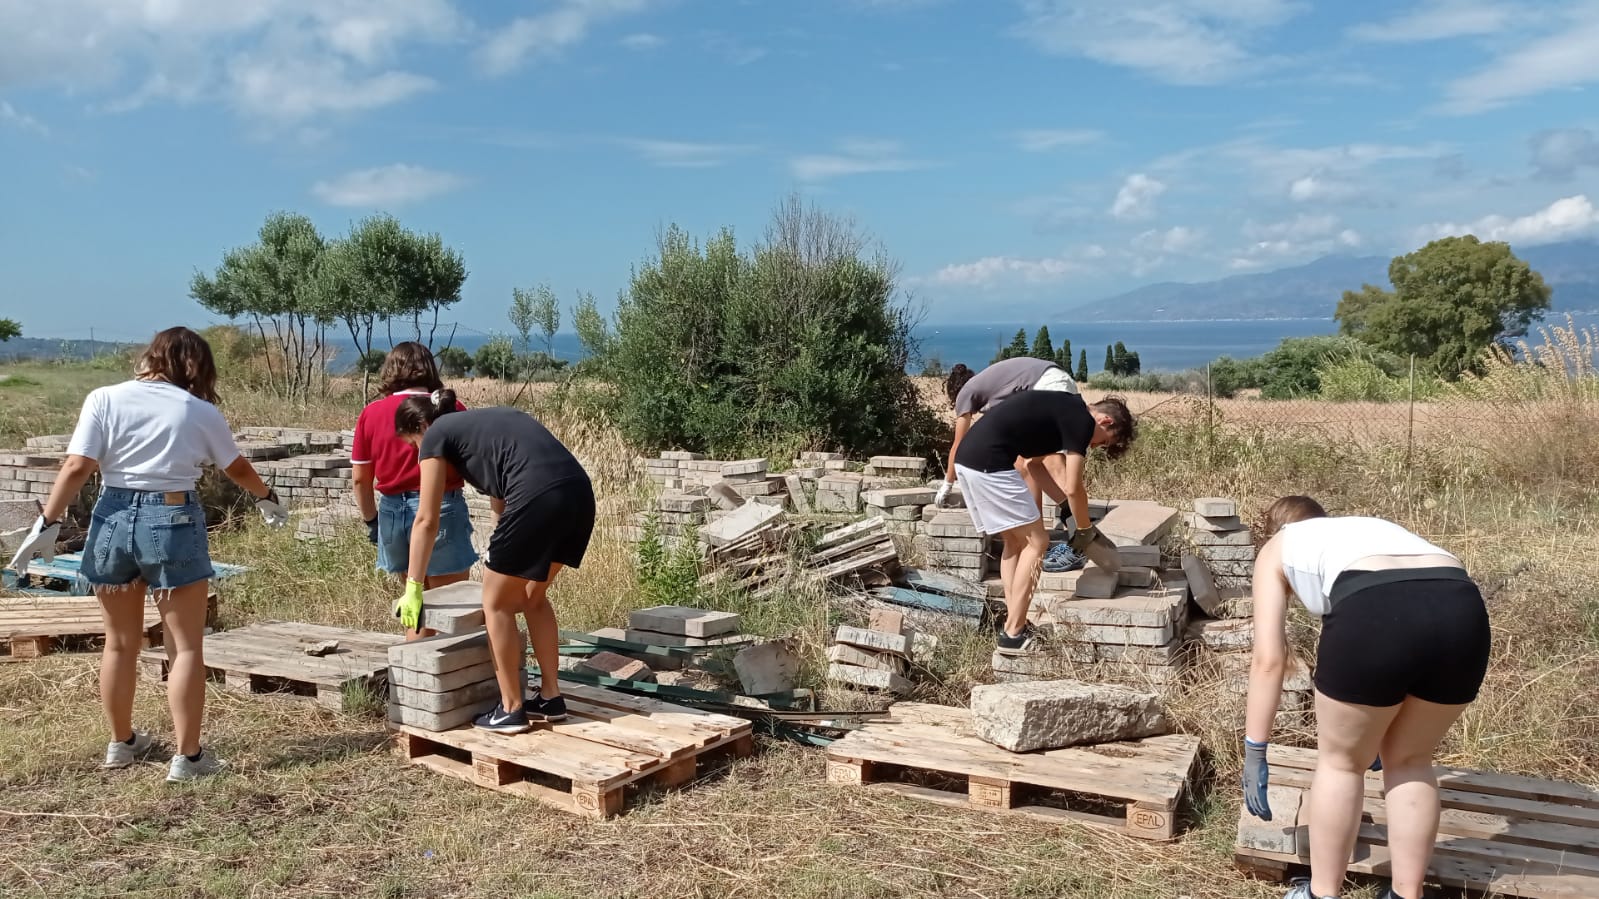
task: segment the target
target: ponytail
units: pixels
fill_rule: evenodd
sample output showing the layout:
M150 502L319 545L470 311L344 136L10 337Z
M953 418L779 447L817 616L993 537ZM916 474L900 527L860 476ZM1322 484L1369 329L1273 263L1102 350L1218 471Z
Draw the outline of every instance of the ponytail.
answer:
M447 388L440 388L425 396L410 396L397 407L395 415L395 430L398 435L407 436L420 434L442 415L458 411L455 391Z

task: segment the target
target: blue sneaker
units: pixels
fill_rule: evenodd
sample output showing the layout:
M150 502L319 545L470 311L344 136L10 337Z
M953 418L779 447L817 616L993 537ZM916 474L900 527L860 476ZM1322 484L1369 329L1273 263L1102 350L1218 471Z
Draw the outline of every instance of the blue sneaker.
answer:
M1069 544L1063 542L1052 545L1045 555L1042 566L1044 572L1053 573L1067 572L1081 568L1086 564L1086 558L1072 550Z

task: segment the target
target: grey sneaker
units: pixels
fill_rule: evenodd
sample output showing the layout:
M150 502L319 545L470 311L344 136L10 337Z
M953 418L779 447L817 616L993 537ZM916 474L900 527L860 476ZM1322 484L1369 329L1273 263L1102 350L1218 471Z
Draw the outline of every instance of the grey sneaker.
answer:
M168 782L187 782L216 774L223 770L226 764L211 752L202 749L197 760L192 760L180 753L172 757L167 778Z
M152 738L148 734L134 731L132 744L122 741L113 741L107 744L103 768L110 769L121 769L131 766L137 758L148 752L152 745Z
M1335 896L1317 897L1312 891L1309 879L1302 878L1293 880L1290 890L1284 894L1284 899L1339 899Z

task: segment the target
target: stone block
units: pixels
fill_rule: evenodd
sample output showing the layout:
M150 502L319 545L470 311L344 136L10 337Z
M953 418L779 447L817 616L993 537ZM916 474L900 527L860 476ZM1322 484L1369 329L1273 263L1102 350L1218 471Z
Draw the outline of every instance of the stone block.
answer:
M645 662L609 651L602 651L580 659L580 668L599 675L628 680L655 681L654 672Z
M486 680L491 681L496 677L492 661L479 663L442 674L428 674L395 667L389 668L389 681L391 685L434 693L444 693L460 689Z
M912 472L919 476L926 472L926 459L922 457L894 456L874 456L869 459L867 464L879 473L894 472Z
M867 505L882 508L893 508L903 506L925 506L933 502L936 489L923 487L910 487L872 490L866 493L863 498Z
M481 630L484 626L482 585L470 580L424 591L421 625L425 629L432 629L442 634L459 635Z
M978 554L984 553L987 547L987 541L981 538L965 538L929 537L927 547L929 554L948 553L955 553Z
M826 656L829 661L847 665L891 671L904 676L909 672L910 664L906 659L889 653L877 652L843 644L836 644L828 648Z
M801 666L801 661L793 651L787 641L778 640L749 647L739 651L734 657L733 666L743 692L752 695L772 694L794 689L796 675Z
M1241 810L1238 825L1236 844L1239 848L1258 850L1296 857L1300 855L1300 847L1298 842L1300 809L1304 794L1302 788L1268 785L1267 796L1273 819L1269 822L1254 817L1246 808Z
M1248 651L1253 647L1253 622L1249 619L1202 619L1191 622L1185 630L1185 635L1190 641L1199 643L1208 649L1219 652Z
M393 687L393 701L401 707L417 711L441 714L463 708L479 708L487 701L497 700L500 696L497 681L491 678L445 692L435 692L403 687Z
M1254 545L1248 545L1228 546L1204 545L1195 546L1195 554L1210 563L1225 562L1253 562L1256 557L1256 551Z
M660 454L661 460L680 461L697 461L706 459L703 454L685 451L665 451Z
M832 461L837 461L841 462L846 460L845 454L833 452L804 451L799 454L799 460L808 463L824 463Z
M1079 571L1073 587L1074 596L1085 599L1098 599L1114 597L1120 582L1119 574L1090 565Z
M1155 503L1138 501L1121 503L1109 511L1099 523L1099 530L1112 540L1117 546L1156 544L1174 527L1179 517L1178 510Z
M903 523L913 523L920 525L922 521L921 506L905 505L890 507L878 507L867 504L867 513L883 518L888 521L897 521Z
M485 700L474 706L467 706L441 713L428 712L405 707L392 700L388 704L389 720L395 723L435 732L444 731L469 723L479 715L492 710L498 701L497 697Z
M700 536L709 545L715 547L723 546L737 541L765 527L784 514L780 508L751 503L739 507L725 517L706 525L701 531Z
M758 475L764 476L768 470L768 460L764 458L748 459L725 462L720 465L719 473L724 478L744 477Z
M1182 567L1195 603L1210 617L1220 617L1221 605L1221 598L1210 570L1205 561L1192 554L1184 554L1182 558Z
M440 675L492 660L486 631L463 635L443 635L395 644L389 647L388 655L391 666L427 674Z
M858 666L834 662L829 664L827 676L830 682L872 690L885 691L897 695L904 695L913 691L913 684L902 676L892 671Z
M831 489L824 486L819 486L815 495L815 505L818 512L836 514L856 514L861 511L860 494L858 485L852 490L840 491Z
M1217 617L1232 619L1243 619L1252 618L1253 610L1252 591L1246 587L1227 587L1219 589L1219 613Z
M911 658L912 640L903 633L885 633L863 628L844 625L838 628L835 638L836 642L864 649L893 654L907 659Z
M1229 531L1215 531L1195 529L1190 531L1188 542L1197 547L1254 547L1254 535L1248 528Z
M1254 561L1206 561L1207 565L1216 577L1229 577L1248 578L1252 576L1254 567Z
M869 612L868 629L882 633L899 635L908 637L913 635L913 629L904 611L896 609L880 608L874 608Z
M973 523L968 512L961 510L939 512L928 524L927 533L933 537L978 538L983 537Z
M1121 587L1142 588L1148 588L1154 586L1156 579L1155 571L1151 568L1134 568L1124 567L1117 572L1118 583Z
M1193 505L1194 512L1202 517L1211 518L1237 517L1237 505L1232 499L1213 497L1197 498Z
M1129 596L1099 599L1067 599L1056 594L1039 594L1034 596L1034 605L1044 607L1058 622L1071 624L1146 627L1163 627L1179 618L1182 600L1174 597Z
M628 628L625 632L625 641L656 646L734 646L753 642L754 638L746 635L734 634L709 638L694 637Z
M1066 631L1067 637L1078 641L1117 646L1161 647L1172 643L1176 638L1179 630L1176 622L1169 621L1162 624L1148 627L1107 625L1071 625Z
M1161 564L1161 553L1158 545L1130 545L1118 547L1118 552L1122 568L1159 568Z
M711 505L710 497L684 493L664 493L656 499L656 509L662 512L686 514L702 514L708 511Z
M812 509L811 503L802 478L796 474L789 474L783 479L789 499L793 506L795 513L804 515L811 513Z
M1061 680L977 686L971 692L971 708L976 736L1013 752L1019 752L1138 739L1167 733L1171 728L1158 696L1116 686Z
M1243 522L1236 516L1213 518L1208 518L1191 512L1183 513L1183 521L1193 530L1223 533L1241 530L1245 528Z
M629 628L659 633L706 638L720 636L736 632L740 625L740 616L735 613L707 610L671 605L665 605L634 611L629 614Z

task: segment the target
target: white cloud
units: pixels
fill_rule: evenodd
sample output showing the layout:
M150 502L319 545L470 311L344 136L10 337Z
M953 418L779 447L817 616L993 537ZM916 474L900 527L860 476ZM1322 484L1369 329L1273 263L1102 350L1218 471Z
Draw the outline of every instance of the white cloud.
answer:
M991 256L967 263L947 265L934 273L931 280L940 285L989 288L1016 281L1032 284L1056 283L1085 269L1081 265L1062 258L1049 257L1032 259L1007 256Z
M1494 213L1468 224L1446 223L1429 224L1418 230L1419 242L1450 236L1472 234L1485 241L1503 241L1516 246L1533 246L1588 236L1599 232L1599 211L1585 194L1558 199L1546 207L1524 216L1512 218Z
M49 129L35 118L17 109L8 102L0 99L0 122L23 131L35 134L39 136L45 136L49 135Z
M316 198L329 205L368 208L390 208L424 200L456 190L467 182L463 177L453 173L407 164L395 164L387 166L352 171L329 180L317 181L311 191Z
M1583 128L1567 128L1542 131L1534 135L1531 140L1533 166L1536 176L1549 180L1569 181L1584 167L1599 167L1599 141L1591 130Z
M1045 152L1065 147L1092 144L1104 140L1106 135L1102 131L1091 129L1033 129L1018 132L1015 136L1018 146L1027 152Z
M1291 219L1265 223L1246 221L1241 230L1246 242L1243 247L1233 252L1228 262L1229 269L1250 270L1293 260L1355 250L1364 244L1364 237L1358 232L1344 226L1337 216L1329 214L1300 214Z
M478 63L485 72L492 75L506 75L531 62L539 62L559 56L562 52L583 42L594 27L608 21L643 11L651 5L652 0L560 0L553 9L536 15L518 18L492 36L478 51Z
M624 36L618 43L625 48L635 50L647 50L659 47L666 43L666 39L656 34L646 33L637 33Z
M1260 32L1289 20L1302 6L1291 0L1022 0L1024 20L1015 33L1055 55L1074 56L1141 71L1159 80L1179 84L1215 84L1258 69L1265 63L1250 47Z
M399 62L420 46L454 41L470 29L470 23L449 0L240 0L221 4L210 0L160 0L138 3L95 0L53 0L48 4L0 3L0 87L50 85L93 96L106 108L125 111L154 101L227 103L244 115L276 124L297 123L323 114L352 112L397 103L433 86L430 78L406 70Z
M1366 189L1348 177L1322 171L1318 171L1296 179L1288 187L1288 197L1296 202L1307 203L1332 203L1353 201L1364 197L1367 193Z
M832 154L811 154L794 157L789 162L791 172L799 181L816 182L844 176L873 173L910 171L929 167L930 163L907 157L898 142L874 140L850 140L839 143L840 152Z
M1499 107L1518 99L1550 91L1575 88L1599 81L1599 8L1599 3L1582 2L1572 5L1547 33L1508 49L1482 69L1453 81L1446 89L1443 111L1455 114L1472 114Z
M1110 215L1121 220L1134 220L1151 218L1155 213L1157 200L1167 189L1166 184L1143 173L1136 173L1127 177L1117 194L1110 209Z
M1197 249L1204 239L1204 231L1186 226L1175 226L1165 230L1153 229L1140 233L1133 241L1134 249L1161 254L1187 254Z
M1382 22L1365 23L1350 29L1349 33L1354 39L1372 42L1403 43L1434 41L1469 36L1499 34L1526 13L1503 2L1485 2L1481 0L1434 0L1415 9Z
M712 168L724 165L737 157L753 151L755 146L739 144L704 143L647 139L632 139L622 142L651 165L669 168Z

